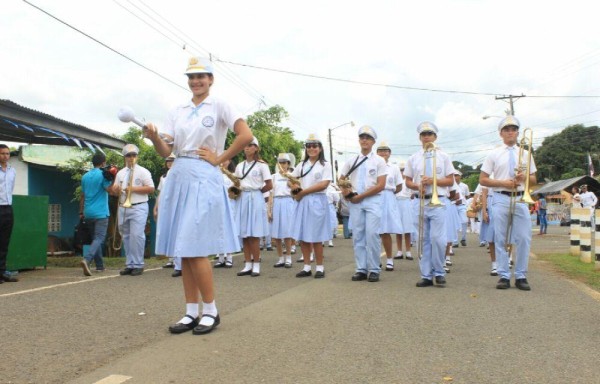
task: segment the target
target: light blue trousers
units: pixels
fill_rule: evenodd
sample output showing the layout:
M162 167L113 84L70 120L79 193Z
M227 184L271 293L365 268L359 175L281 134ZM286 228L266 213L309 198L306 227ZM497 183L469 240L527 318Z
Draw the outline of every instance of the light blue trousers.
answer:
M513 245L513 258L515 262L515 279L527 278L529 254L532 232L532 225L528 205L524 203L517 203L515 209L513 220L511 235L511 242ZM499 276L507 279L511 279L511 272L509 266L509 256L505 247L509 213L510 197L499 193L494 193L492 205L493 217L493 223L497 268Z
M123 246L126 256L126 267L131 268L144 268L144 254L146 237L145 236L145 231L148 215L148 203L134 205L130 208L119 208L119 231L123 239Z
M439 198L444 205L440 207L426 207L430 200L425 200L424 216L423 223L423 254L419 264L422 278L432 280L434 276L445 276L445 272L444 268L445 262L445 252L447 240L446 217L446 210L449 203L447 198Z
M360 203L356 204L349 203L350 217L356 267L356 272L366 273L374 272L379 274L381 270L380 265L381 241L379 234L381 215L381 195L376 195L363 199Z

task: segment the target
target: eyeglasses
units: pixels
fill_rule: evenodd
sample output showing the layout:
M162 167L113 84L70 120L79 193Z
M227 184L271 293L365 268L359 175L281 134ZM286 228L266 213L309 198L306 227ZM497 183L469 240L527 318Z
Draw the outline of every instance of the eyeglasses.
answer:
M318 143L309 143L305 144L305 146L306 149L311 149L311 148L313 149L318 148L320 147Z

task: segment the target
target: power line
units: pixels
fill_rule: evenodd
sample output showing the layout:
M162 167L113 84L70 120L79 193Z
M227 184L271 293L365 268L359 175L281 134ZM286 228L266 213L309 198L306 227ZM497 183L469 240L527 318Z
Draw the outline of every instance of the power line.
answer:
M22 0L27 4L33 7L64 25L70 28L115 53L129 61L150 72L181 89L189 91L187 88L183 87L179 84L171 80L154 70L148 67L113 48L75 27L60 19L39 7L33 4L26 0Z

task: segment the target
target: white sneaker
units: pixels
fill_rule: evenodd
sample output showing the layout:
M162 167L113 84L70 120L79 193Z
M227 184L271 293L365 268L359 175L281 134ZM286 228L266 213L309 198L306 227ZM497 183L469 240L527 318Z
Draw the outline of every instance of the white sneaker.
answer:
M498 276L498 273L496 268L494 266L491 270L490 275L493 276Z
M334 247L333 242L332 240L329 240L328 245L328 247Z
M449 256L447 256L445 260L445 264L448 266L452 266L452 262Z

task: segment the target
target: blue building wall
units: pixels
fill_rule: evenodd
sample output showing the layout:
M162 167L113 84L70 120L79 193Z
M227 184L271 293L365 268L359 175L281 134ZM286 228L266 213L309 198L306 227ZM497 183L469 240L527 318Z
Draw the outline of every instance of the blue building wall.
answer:
M29 187L28 194L31 195L49 196L49 204L61 204L61 231L57 232L48 232L49 235L53 235L62 238L69 238L73 236L74 229L79 220L79 202L71 202L75 188L74 183L71 179L70 174L66 172L61 172L55 168L38 166L29 163L28 182Z

